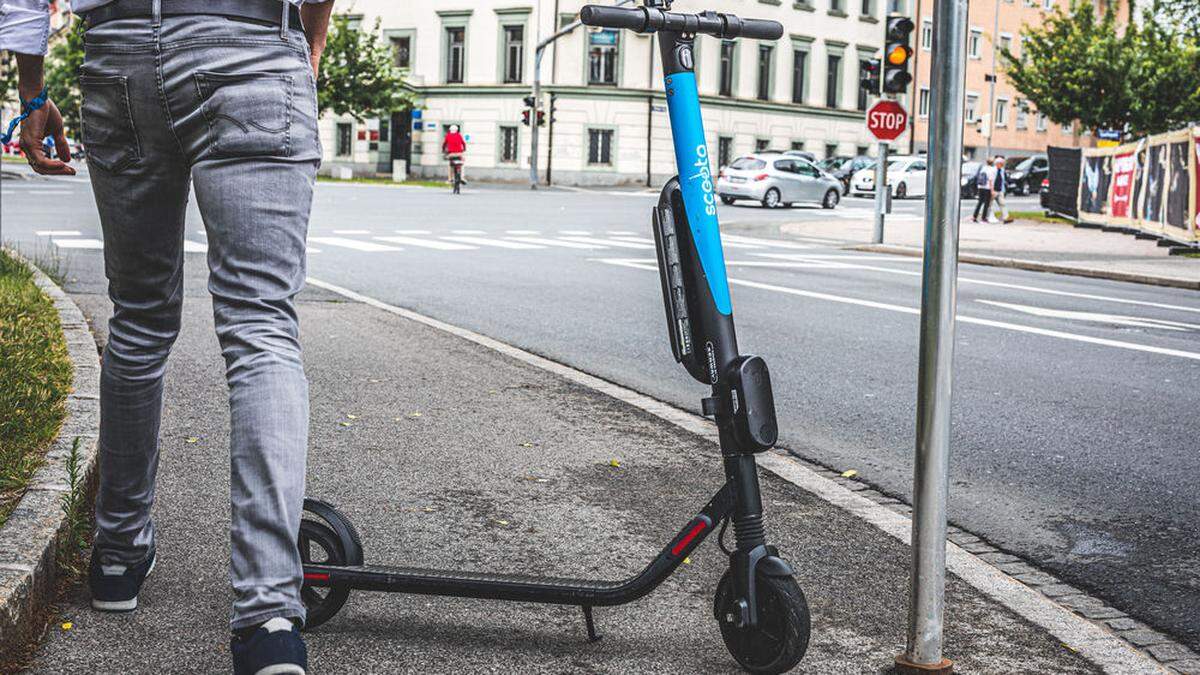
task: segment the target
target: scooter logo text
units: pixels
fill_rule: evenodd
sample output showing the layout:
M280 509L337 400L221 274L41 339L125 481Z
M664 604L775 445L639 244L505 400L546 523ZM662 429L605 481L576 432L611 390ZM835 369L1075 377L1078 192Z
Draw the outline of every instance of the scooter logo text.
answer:
M696 180L698 179L702 181L701 187L704 194L705 209L705 213L710 216L716 216L716 208L708 153L706 144L699 144L696 149L696 160L694 167L698 170L697 174L691 176L689 180Z

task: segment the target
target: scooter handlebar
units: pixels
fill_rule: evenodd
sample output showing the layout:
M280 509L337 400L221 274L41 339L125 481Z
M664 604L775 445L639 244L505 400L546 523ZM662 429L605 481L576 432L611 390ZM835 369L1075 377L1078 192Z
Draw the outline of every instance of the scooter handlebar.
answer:
M708 11L700 14L686 14L670 12L648 7L624 8L594 5L585 5L580 12L580 21L586 25L609 28L626 29L641 33L663 31L685 33L706 34L721 38L730 39L741 37L768 40L780 39L783 33L783 26L776 21L755 19L741 19L733 15Z

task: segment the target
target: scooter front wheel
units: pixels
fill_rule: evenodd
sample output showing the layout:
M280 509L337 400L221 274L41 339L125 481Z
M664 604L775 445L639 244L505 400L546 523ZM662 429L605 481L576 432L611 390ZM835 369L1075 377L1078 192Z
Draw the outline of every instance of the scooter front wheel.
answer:
M347 565L347 560L343 545L338 537L331 528L322 523L302 518L298 541L300 557L304 564ZM305 629L315 628L336 615L348 598L351 589L343 587L323 587L311 586L306 581L301 590L301 599L305 606L307 617L305 623Z
M801 661L807 649L810 633L810 613L805 596L792 576L769 576L760 572L756 576L755 590L758 618L755 626L737 626L740 616L731 568L722 577L717 588L714 609L723 639L730 653L743 668L752 673L781 673L789 671Z

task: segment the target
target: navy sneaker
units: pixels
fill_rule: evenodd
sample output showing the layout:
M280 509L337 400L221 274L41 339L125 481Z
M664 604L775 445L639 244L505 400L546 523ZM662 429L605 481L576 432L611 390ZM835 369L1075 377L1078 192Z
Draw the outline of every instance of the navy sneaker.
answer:
M278 617L269 620L244 637L235 634L231 640L234 675L305 675L307 667L307 651L298 627L291 619Z
M152 553L144 562L129 567L123 564L103 565L99 563L99 554L93 550L89 571L89 582L92 598L92 607L97 610L111 612L127 612L136 609L138 594L145 580L154 568L157 553Z

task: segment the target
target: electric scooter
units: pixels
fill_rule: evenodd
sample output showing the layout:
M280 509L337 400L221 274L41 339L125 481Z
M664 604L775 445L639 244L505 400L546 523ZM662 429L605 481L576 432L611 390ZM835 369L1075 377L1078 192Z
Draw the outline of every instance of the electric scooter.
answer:
M737 663L753 673L778 673L792 669L802 658L809 642L810 616L805 597L793 576L793 570L766 538L755 454L772 448L778 437L770 375L762 357L739 354L717 218L716 200L694 71L694 38L701 33L725 39L746 38L773 40L783 35L780 23L709 12L688 14L670 13L670 0L647 0L637 9L586 5L579 14L585 25L660 34L665 87L679 175L667 182L651 215L672 354L694 379L711 387L711 395L701 400L703 414L716 419L726 483L635 577L617 581L551 578L506 574L365 565L362 545L351 521L328 503L307 498L298 541L304 566L303 600L308 611L307 628L316 627L336 615L353 589L581 606L589 639L597 639L592 608L629 603L644 596L664 581L720 525L720 547L729 557L729 566L717 585L713 610L724 642ZM724 545L724 534L731 521L736 544L732 552Z

